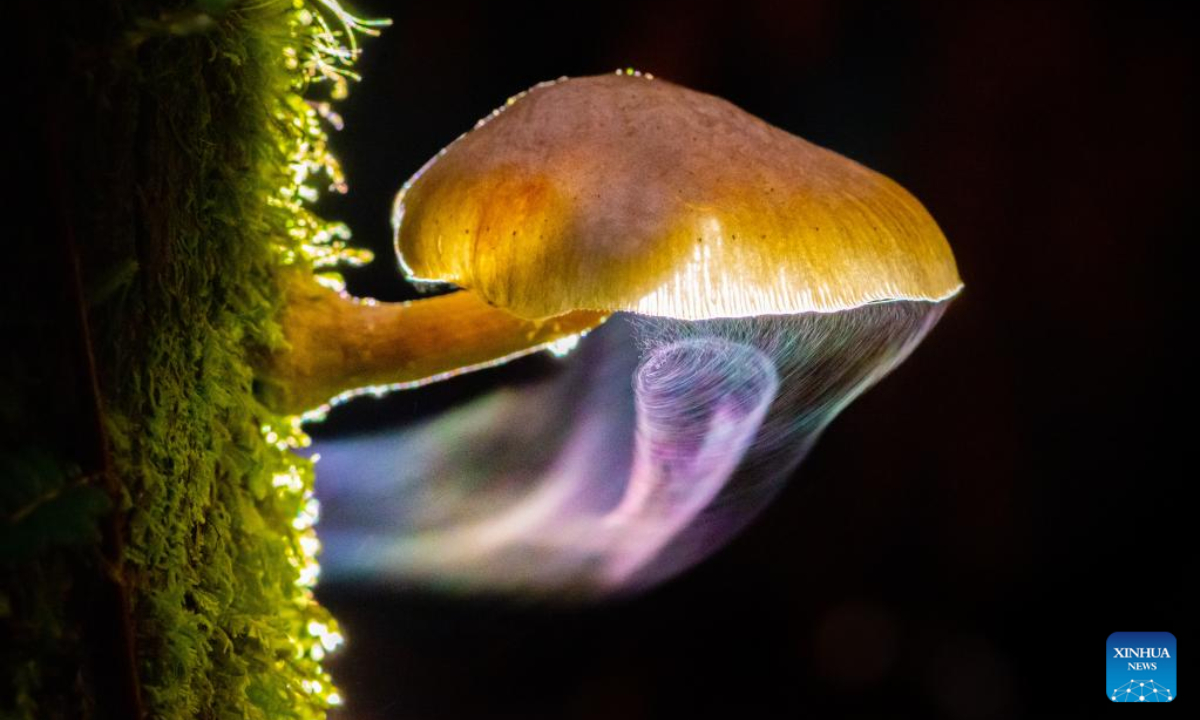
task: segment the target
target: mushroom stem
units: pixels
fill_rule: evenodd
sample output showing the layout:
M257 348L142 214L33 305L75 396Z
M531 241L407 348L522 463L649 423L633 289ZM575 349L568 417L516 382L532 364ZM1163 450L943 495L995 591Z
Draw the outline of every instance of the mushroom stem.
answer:
M369 303L321 286L307 273L296 272L286 277L286 302L281 319L287 346L269 355L259 370L259 397L271 410L294 414L313 409L346 392L362 388L433 381L452 373L465 372L535 351L555 341L586 332L602 323L608 314L581 310L541 320L526 320L489 305L473 292L465 291L415 301L395 303Z

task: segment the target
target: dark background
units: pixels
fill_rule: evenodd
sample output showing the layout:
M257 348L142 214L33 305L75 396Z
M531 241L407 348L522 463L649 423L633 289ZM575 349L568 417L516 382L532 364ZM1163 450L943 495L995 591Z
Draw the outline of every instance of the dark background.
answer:
M646 596L614 605L579 609L323 585L319 595L342 621L350 642L332 664L353 718L525 717L586 718L903 716L969 718L1103 713L1112 709L1100 692L1100 644L1114 630L1173 630L1183 646L1181 703L1200 690L1189 663L1195 565L1181 545L1190 511L1181 490L1191 478L1190 342L1194 323L1183 312L1182 249L1191 239L1195 85L1189 20L1154 4L771 2L554 5L528 11L503 3L360 1L361 15L393 17L396 25L366 44L362 81L341 108L347 128L333 140L352 185L350 195L326 201L326 214L346 220L379 260L348 277L351 292L391 300L413 297L399 277L390 247L389 211L392 197L411 171L507 97L541 80L633 67L728 99L770 122L893 176L926 204L951 241L967 288L910 361L841 415L780 498L749 531L702 566ZM311 432L320 439L405 422L538 370L536 358L420 391L349 404Z

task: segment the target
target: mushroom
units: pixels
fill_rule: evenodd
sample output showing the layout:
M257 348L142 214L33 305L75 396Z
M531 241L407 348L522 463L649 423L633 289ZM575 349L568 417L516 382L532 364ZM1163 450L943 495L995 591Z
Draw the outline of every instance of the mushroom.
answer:
M687 320L840 311L870 303L909 300L939 302L962 288L950 248L932 218L913 197L888 178L759 120L726 101L645 76L607 75L544 83L515 98L428 163L400 192L394 214L400 260L411 279L453 283L473 290L487 302L523 318L541 318L581 309L628 312Z
M602 594L639 590L687 568L729 539L769 501L838 411L908 356L962 286L949 245L928 212L894 181L774 127L725 101L635 72L546 82L513 98L432 159L403 187L395 206L396 245L401 264L413 282L464 287L475 315L444 318L455 327L484 317L554 327L553 336L585 331L609 318L570 359L573 366L534 390L505 391L387 441L404 458L365 482L339 467L361 455L361 445L333 445L325 449L327 576L443 582L487 589L571 589Z

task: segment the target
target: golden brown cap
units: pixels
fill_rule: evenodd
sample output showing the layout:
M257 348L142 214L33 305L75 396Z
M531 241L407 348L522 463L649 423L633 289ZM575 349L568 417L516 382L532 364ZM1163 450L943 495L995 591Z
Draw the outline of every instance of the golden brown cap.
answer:
M405 185L395 204L396 243L401 262L414 279L443 281L472 289L490 303L526 318L549 317L577 309L620 311L688 319L836 311L884 300L945 300L961 288L953 255L937 224L919 202L895 182L848 159L774 127L722 99L648 77L619 74L546 82L513 99L439 154Z

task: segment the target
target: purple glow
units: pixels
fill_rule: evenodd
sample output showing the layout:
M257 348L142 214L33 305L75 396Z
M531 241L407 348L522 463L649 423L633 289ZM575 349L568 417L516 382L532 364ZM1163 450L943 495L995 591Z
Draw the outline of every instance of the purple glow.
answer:
M684 570L723 545L767 504L828 424L843 407L902 360L940 316L944 304L900 302L835 313L691 322L620 314L586 338L560 374L532 387L502 390L420 425L371 437L321 442L318 489L325 510L318 531L326 549L321 561L326 582L371 582L395 585L428 585L473 591L507 591L601 596L641 590Z

